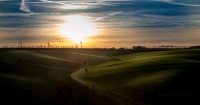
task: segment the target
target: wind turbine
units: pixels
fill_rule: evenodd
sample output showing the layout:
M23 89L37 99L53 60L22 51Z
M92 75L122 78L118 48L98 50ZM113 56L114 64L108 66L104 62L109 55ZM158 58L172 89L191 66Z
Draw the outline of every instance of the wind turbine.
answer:
M20 48L22 48L22 41L20 41L19 44L20 44Z
M49 49L51 46L49 42L47 44Z
M78 47L77 42L75 45L77 49Z
M81 49L82 47L83 42L81 41L80 40Z

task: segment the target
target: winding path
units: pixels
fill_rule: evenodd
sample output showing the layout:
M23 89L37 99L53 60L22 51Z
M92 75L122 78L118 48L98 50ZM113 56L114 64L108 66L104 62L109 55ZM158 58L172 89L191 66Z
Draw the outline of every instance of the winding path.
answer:
M99 93L104 95L108 97L117 103L119 104L117 105L127 105L125 101L123 100L118 96L114 94L103 90L93 86L85 83L81 81L76 78L75 77L73 74L73 72L71 75L72 79L73 79L78 82L91 89L94 90Z

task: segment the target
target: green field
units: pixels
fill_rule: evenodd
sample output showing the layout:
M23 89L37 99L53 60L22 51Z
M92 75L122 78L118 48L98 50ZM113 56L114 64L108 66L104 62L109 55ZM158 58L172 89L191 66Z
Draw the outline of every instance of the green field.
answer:
M142 105L188 105L193 104L194 100L197 83L199 79L199 74L198 69L200 66L200 50L192 49L186 50L161 51L153 52L146 52L112 57L115 58L110 61L105 62L96 66L92 66L88 67L88 72L82 69L72 74L72 77L83 84L95 87L115 94L123 99L129 101L125 104Z
M0 51L0 100L1 100L0 104L5 103L5 105L15 104L26 105L172 105L172 104L176 105L183 104L187 105L194 101L197 81L199 80L199 75L198 70L200 62L200 50L194 49L164 51L142 52L133 53L135 51L129 50L79 49L13 49L6 49ZM85 71L83 62L86 61L87 72ZM107 55L109 50L109 56ZM132 54L126 54L131 52Z
M94 105L117 104L117 103L105 96L96 92L96 91L92 90L85 86L77 82L70 77L70 74L79 69L83 67L83 61L87 61L87 65L91 65L90 66L110 60L109 57L104 56L104 51L88 50L74 50L42 49L37 49L27 50L23 49L19 50L5 49L7 50L1 50L0 55L0 99L1 100L0 104L8 105L12 104L27 105Z

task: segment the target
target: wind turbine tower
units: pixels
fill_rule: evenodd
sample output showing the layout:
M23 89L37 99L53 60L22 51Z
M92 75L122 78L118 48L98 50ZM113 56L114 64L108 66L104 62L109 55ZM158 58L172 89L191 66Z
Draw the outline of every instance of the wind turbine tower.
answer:
M19 44L20 44L20 48L22 48L22 41L20 41Z
M80 43L82 49L82 47L83 42L82 41Z
M47 44L49 49L51 46L49 42Z

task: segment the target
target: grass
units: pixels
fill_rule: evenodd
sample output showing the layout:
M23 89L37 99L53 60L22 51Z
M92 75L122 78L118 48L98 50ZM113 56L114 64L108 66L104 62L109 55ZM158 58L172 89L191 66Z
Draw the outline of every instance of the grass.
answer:
M103 90L114 93L125 99L130 101L130 103L138 105L144 105L148 104L159 105L163 105L182 104L187 105L193 102L194 93L196 85L197 84L193 81L197 81L199 77L198 74L198 70L200 62L200 50L188 50L180 50L168 51L148 52L132 54L120 56L115 57L112 61L108 61L96 66L88 67L88 72L85 72L84 69L75 72L72 76L80 81L85 84L94 86Z
M64 51L52 50L8 50L0 52L0 95L1 103L7 104L34 105L84 105L82 104L89 105L93 105L118 104L103 95L98 93L93 90L91 90L87 87L78 83L71 78L70 74L83 66L82 61L86 60L87 64L94 65L101 62L107 61L110 59L102 55L94 55L95 51L87 51L91 53L86 54L81 52L70 52L63 50Z
M110 60L110 58L106 56L105 55L105 54L100 53L97 51L83 51L85 50L76 51L70 50L72 51L58 51L54 50L56 51L35 51L36 53L43 54L54 57L62 59L66 59L70 61L76 62L81 64L85 61L87 61L87 65L90 66L98 64L104 62L108 60ZM105 53L104 50L103 52ZM101 50L100 52L102 52Z

